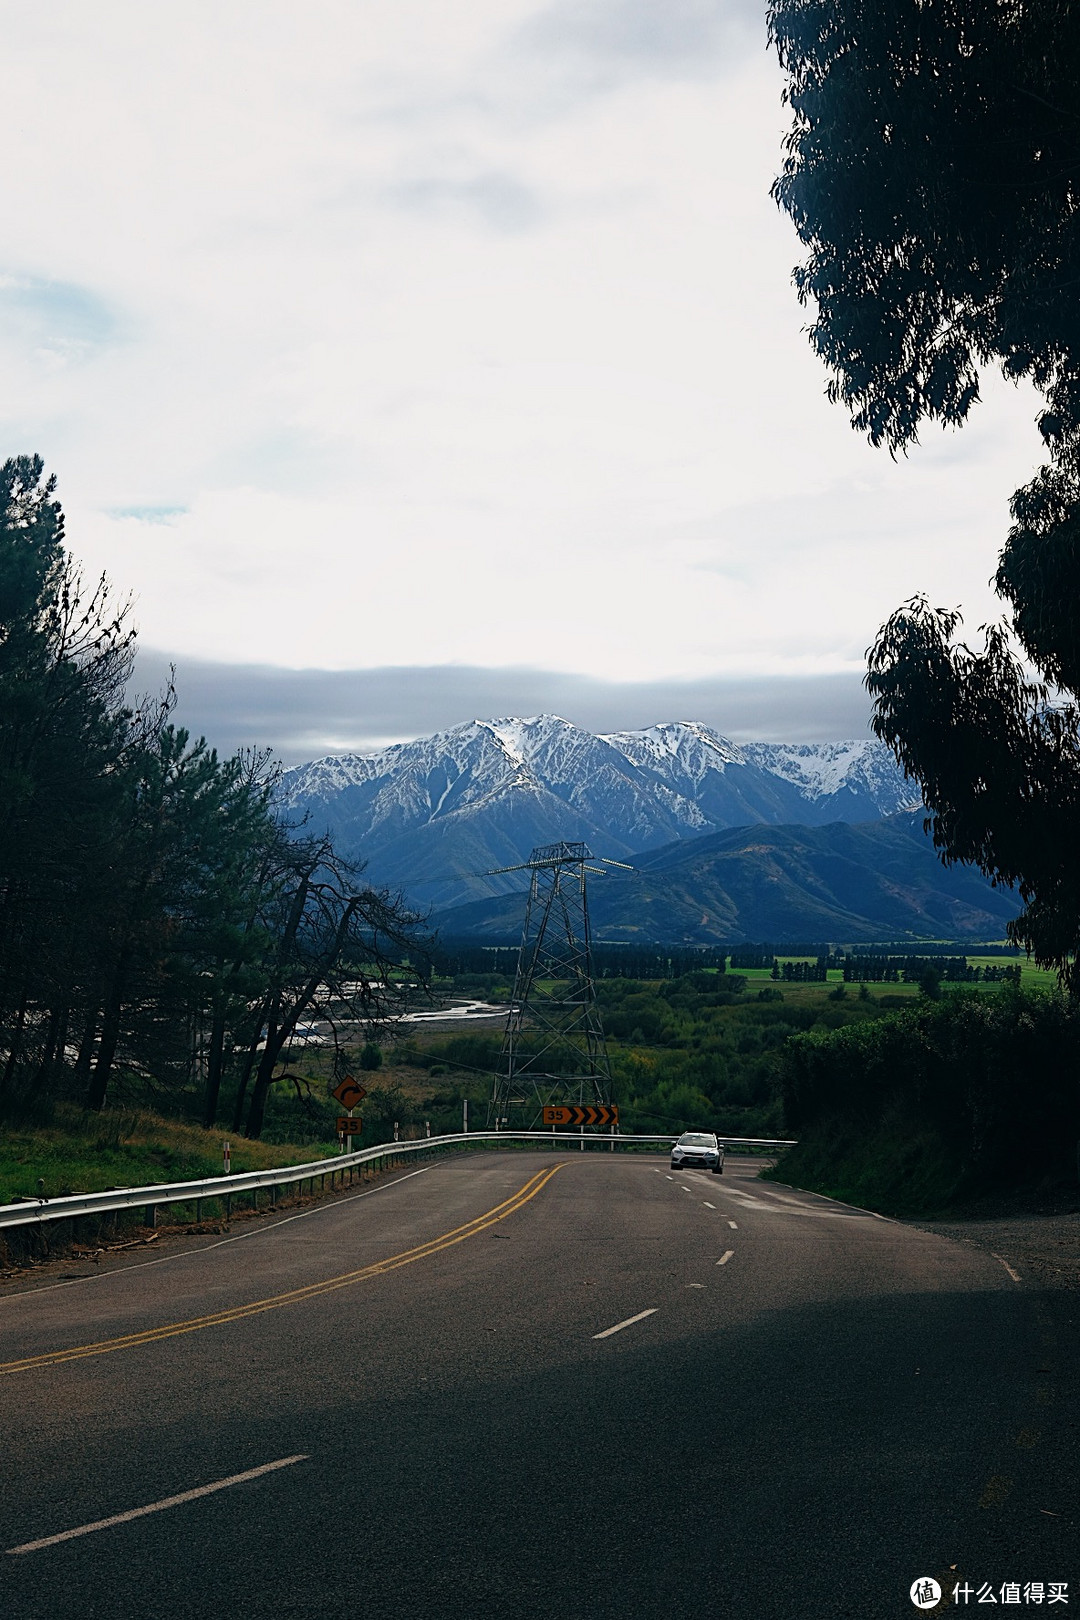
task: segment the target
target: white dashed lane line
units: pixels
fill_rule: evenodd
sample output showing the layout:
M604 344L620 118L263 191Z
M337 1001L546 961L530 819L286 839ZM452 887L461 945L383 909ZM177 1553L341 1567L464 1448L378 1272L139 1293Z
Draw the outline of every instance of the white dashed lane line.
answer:
M716 1263L717 1266L724 1266L733 1256L735 1251L728 1249Z
M7 1549L9 1555L26 1554L142 1517L169 1509L244 1483L308 1459L307 1454L296 1454L246 1471L147 1505Z
M716 1206L711 1203L707 1201L703 1201L704 1207L715 1210Z
M656 1313L659 1308L654 1307L645 1310L619 1323L592 1336L594 1340L605 1339L635 1324Z
M736 1222L730 1219L728 1222L729 1227L734 1230L738 1230L738 1226Z

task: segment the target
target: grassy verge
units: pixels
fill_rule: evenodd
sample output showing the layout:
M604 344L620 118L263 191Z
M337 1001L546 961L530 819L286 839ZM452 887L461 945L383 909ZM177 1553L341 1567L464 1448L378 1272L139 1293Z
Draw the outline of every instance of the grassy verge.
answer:
M159 1182L205 1178L223 1173L223 1143L229 1140L233 1172L270 1168L309 1161L332 1154L337 1148L336 1138L324 1144L251 1142L223 1130L206 1131L197 1125L163 1118L148 1112L130 1110L95 1114L59 1106L54 1124L46 1127L6 1126L0 1128L0 1204L42 1193L47 1197Z
M803 1133L797 1146L784 1152L775 1165L762 1171L762 1178L817 1193L889 1216L905 1219L962 1219L1074 1211L1080 1207L1080 1190L1074 1181L1046 1175L1011 1183L980 1176L961 1164L934 1130L902 1120L884 1121L861 1136L845 1124L827 1122Z
M801 1135L797 1146L786 1151L775 1166L762 1172L763 1177L897 1217L938 1216L954 1213L978 1193L936 1133L928 1128L894 1118L885 1120L861 1134L845 1123L827 1122Z

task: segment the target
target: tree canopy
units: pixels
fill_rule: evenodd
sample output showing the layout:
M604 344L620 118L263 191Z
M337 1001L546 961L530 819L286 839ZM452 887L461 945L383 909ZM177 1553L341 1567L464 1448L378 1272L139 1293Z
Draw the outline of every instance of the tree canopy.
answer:
M1029 378L1044 398L1037 423L1050 459L1033 481L1016 492L995 582L1011 623L987 629L981 650L963 644L960 615L915 597L891 616L870 652L867 683L875 701L874 728L921 787L943 859L973 862L993 878L1016 885L1025 904L1013 936L1070 980L1080 947L1080 749L1075 695L1080 689L1080 302L1080 13L1066 0L778 0L769 9L770 33L788 77L785 96L794 116L774 197L791 216L809 255L794 273L799 296L815 308L809 338L830 371L829 396L847 406L854 426L895 453L915 443L923 422L960 426L978 400L980 370L996 365L1009 379Z
M874 443L898 448L913 442L924 419L961 424L978 398L979 367L996 361L1012 378L1030 377L1047 398L1040 425L1048 444L1075 452L1080 440L1080 122L1075 88L1080 80L1080 25L1070 0L779 0L769 11L770 32L788 76L786 99L795 117L774 195L791 216L810 257L795 273L800 296L818 307L810 338L833 375L832 391Z

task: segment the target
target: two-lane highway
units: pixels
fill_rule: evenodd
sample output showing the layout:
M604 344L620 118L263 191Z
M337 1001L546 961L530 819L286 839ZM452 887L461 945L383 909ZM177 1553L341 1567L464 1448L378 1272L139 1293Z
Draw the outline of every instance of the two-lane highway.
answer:
M506 1152L441 1160L343 1199L80 1281L30 1288L0 1301L0 1614L32 1620L204 1620L204 1616L545 1617L573 1620L664 1615L673 1604L764 1620L913 1614L907 1591L915 1578L1075 1582L1075 1494L1049 1465L1046 1352L1032 1296L990 1254L755 1178L755 1166L729 1157L724 1176L674 1171L654 1156Z

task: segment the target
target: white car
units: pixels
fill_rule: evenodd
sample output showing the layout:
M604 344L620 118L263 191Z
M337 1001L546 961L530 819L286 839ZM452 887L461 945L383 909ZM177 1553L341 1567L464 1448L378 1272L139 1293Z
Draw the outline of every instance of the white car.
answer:
M717 1174L723 1174L724 1147L713 1133L684 1132L672 1148L671 1159L671 1170L691 1168L708 1169Z

